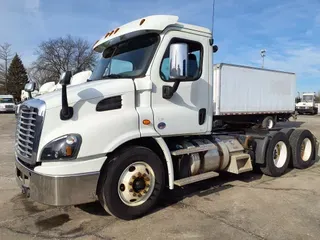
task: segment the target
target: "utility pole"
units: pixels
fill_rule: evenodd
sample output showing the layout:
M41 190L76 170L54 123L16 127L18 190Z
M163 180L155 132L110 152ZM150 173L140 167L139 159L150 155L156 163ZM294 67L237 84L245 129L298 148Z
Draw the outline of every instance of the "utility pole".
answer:
M260 51L260 54L262 58L262 68L264 68L264 58L266 55L266 51L267 50L263 49Z

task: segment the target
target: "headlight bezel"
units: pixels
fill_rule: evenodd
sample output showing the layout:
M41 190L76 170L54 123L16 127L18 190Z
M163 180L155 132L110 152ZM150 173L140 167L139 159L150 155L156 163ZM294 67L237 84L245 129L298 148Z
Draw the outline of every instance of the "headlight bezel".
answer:
M49 142L42 148L40 156L40 161L43 162L62 161L66 161L75 160L77 157L81 147L82 143L82 138L80 134L74 133L69 133L56 138ZM72 137L71 136L76 138L76 142L73 144L68 144L67 141L68 137ZM71 156L69 156L65 155L67 150L66 147L71 147L72 151L72 152Z

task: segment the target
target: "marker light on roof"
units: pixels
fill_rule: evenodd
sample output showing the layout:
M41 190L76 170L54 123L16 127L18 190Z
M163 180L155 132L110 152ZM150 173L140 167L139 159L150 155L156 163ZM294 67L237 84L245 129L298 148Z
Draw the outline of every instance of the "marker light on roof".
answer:
M145 21L145 19L142 19L140 22L140 27Z

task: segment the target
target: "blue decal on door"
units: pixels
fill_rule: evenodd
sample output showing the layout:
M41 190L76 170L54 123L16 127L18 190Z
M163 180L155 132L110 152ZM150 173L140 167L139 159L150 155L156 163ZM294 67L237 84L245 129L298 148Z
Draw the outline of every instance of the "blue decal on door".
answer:
M160 122L158 125L159 130L160 129L164 129L166 126L167 125L163 122Z

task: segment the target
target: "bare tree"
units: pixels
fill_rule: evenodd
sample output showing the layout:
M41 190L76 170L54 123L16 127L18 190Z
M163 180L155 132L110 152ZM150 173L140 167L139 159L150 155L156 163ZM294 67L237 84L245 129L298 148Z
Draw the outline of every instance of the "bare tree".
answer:
M318 90L315 100L317 103L320 103L320 90Z
M36 83L37 88L40 88L43 84L47 82L52 81L56 82L57 79L56 78L54 73L47 71L39 69L38 70L35 66L31 66L31 67L27 69L27 73L29 78L30 79Z
M0 59L4 61L4 64L1 64L0 67L0 79L3 83L4 81L6 91L8 91L7 85L8 83L7 77L8 73L8 66L10 62L12 59L13 55L11 52L11 44L7 43L3 43L5 44L0 45Z
M96 62L96 55L91 48L90 44L86 41L80 38L71 37L70 35L67 36L49 40L41 43L36 51L36 53L38 56L36 60L32 65L30 72L29 70L30 77L41 85L48 81L53 81L57 82L61 73L65 71L70 70L76 72L87 70L91 70Z

